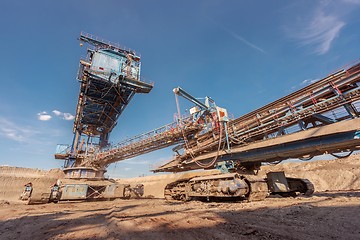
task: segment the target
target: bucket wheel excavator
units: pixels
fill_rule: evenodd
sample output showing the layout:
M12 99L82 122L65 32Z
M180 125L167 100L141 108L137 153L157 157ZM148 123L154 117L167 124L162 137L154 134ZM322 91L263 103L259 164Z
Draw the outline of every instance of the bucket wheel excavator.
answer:
M318 155L329 154L339 158L348 156L360 148L360 62L345 67L305 87L238 118L230 118L225 108L218 107L210 97L206 97L204 103L179 87L174 89L178 113L175 122L122 141L112 146L108 144L109 134L116 124L118 118L135 93L149 93L153 86L140 80L140 59L134 52L96 38L87 34L80 34L80 44L87 43L93 47L87 50L87 58L80 61L78 76L80 90L74 125L74 137L72 145L58 145L55 158L65 161L64 168L65 178L60 180L48 191L41 191L36 194L36 187L28 186L24 196L30 202L42 202L87 199L105 199L121 197L140 196L143 191L142 185L136 186L121 185L104 177L106 167L110 164L174 145L174 158L152 170L154 172L184 172L194 170L219 170L218 174L201 175L176 181L168 184L164 190L165 198L179 200L204 199L242 199L251 201L264 199L270 194L279 194L285 196L294 196L299 194L310 195L314 192L314 186L309 180L305 179L287 177L284 172L268 172L265 178L256 174L263 164L275 164L288 159L309 160ZM186 117L181 116L179 95L194 104Z

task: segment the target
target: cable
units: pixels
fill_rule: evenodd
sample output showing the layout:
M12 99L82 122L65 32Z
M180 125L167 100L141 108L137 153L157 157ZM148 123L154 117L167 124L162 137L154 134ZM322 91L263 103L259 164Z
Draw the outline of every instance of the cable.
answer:
M307 157L299 157L298 159L302 161L311 161L309 160L313 159L314 156L311 156Z
M230 136L229 135L229 139L230 139L232 143L237 144L241 145L239 144L245 144L245 142L234 137Z
M203 169L208 168L214 165L214 164L218 158L221 146L222 138L222 125L220 125L219 141L217 153L216 155L210 163L206 164L202 164L201 162L197 161L194 162L200 167L205 168Z
M186 150L188 150L193 161L195 157L188 145L188 142L184 132L184 128L182 125L182 121L178 96L175 92L175 97L176 103L179 119L179 124L184 140ZM222 139L222 125L220 125L219 141L217 153L213 160L211 160L211 162L207 164L203 164L200 162L195 160L195 163L200 167L206 169L204 168L208 168L214 165L214 164L218 158L221 147Z
M274 165L276 165L282 162L284 160L278 160L280 161L273 162L269 162L269 164Z
M350 151L349 153L343 156L334 154L335 153L331 153L331 155L339 159L349 157L353 152L354 151Z
M179 102L178 97L178 96L175 92L175 97L176 103L178 114L179 122L179 126L181 130L183 137L185 145L185 146L187 150L191 148L188 147L188 142L184 132L184 128L182 126L182 120L181 115ZM194 158L193 154L192 153L190 149L189 152L192 158Z

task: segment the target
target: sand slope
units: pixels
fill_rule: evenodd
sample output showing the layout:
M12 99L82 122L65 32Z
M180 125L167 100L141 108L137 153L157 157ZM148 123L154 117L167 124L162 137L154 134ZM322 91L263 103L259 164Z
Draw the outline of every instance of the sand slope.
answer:
M24 188L23 186L28 182L32 182L35 188L49 187L59 178L63 177L63 172L59 169L55 169L48 171L43 170L26 168L12 167L0 167L0 200L17 201Z

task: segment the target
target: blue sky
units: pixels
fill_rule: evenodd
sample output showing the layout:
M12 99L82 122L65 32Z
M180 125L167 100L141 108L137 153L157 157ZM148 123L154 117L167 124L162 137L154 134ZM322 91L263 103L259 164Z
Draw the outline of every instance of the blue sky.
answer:
M79 58L85 55L85 48L81 48L77 39L81 31L97 35L137 51L142 56L142 76L148 81L154 82L155 86L150 94L135 96L121 117L117 126L110 136L111 141L115 143L125 138L156 128L173 121L173 114L177 111L172 88L180 86L197 97L210 96L221 106L237 117L304 86L312 81L323 77L360 57L360 33L359 26L360 0L342 0L262 1L258 0L234 1L207 0L201 1L93 1L27 1L3 0L0 9L1 48L0 67L1 74L0 103L0 165L7 165L48 169L62 166L62 162L54 159L53 154L57 143L71 143L73 122L79 87L76 77ZM149 174L149 165L172 158L172 153L169 148L109 166L109 175L116 177L129 177ZM182 100L181 105L183 109L188 105Z

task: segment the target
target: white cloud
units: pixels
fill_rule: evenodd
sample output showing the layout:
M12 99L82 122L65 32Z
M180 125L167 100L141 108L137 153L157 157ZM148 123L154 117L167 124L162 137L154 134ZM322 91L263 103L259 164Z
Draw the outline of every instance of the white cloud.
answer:
M226 29L225 30L232 35L235 39L239 40L250 47L254 49L263 53L266 53L263 49L250 42L241 36L237 34L236 33Z
M297 23L294 25L287 27L289 36L297 40L301 46L305 46L312 50L310 52L320 55L327 53L331 48L336 40L340 35L342 31L347 24L348 18L353 9L359 6L360 0L352 0L330 1L323 0L325 1L317 1L315 6L305 13L302 13Z
M52 113L56 116L68 121L71 120L73 120L75 118L72 114L68 113L64 113L58 110L53 110ZM51 115L44 111L37 114L39 120L44 121L49 121L52 117Z
M307 86L316 82L320 80L321 79L315 78L317 79L307 79L303 80L300 84L296 85L295 85L291 87L289 92L294 92L292 91L298 90Z
M53 117L46 112L44 111L37 114L38 115L38 119L42 121L47 121L51 119Z
M353 4L360 4L360 0L342 0L343 2Z
M0 118L0 136L2 136L14 141L21 142L26 142L35 134L37 132L28 127L23 126L19 126L12 122L4 118Z
M345 25L346 23L339 19L336 15L332 15L326 14L320 10L315 13L315 14L307 26L298 33L297 37L301 42L302 45L309 45L315 48L314 52L320 55L324 54L329 51L332 44L335 39L339 34L341 30Z
M142 160L135 158L128 160L123 163L125 163L131 165L147 165L151 162L148 160Z
M63 115L63 119L68 120L73 120L75 118L72 114L68 113L64 113Z
M63 113L57 110L53 110L52 112L57 116L63 115L61 114Z
M302 81L300 85L309 85L318 81L320 79L306 79Z
M13 130L13 129L9 130L4 130L3 132L7 138L11 139L12 140L20 142L24 142L25 141L25 137L18 132Z
M227 28L222 25L218 22L213 19L209 18L209 20L218 26L237 40L241 41L241 42L250 47L260 52L265 53L266 53L263 49L247 40L242 36Z
M66 120L70 121L68 120L73 120L75 118L72 114L68 113L64 113L58 110L54 110L52 111L54 114L55 115L62 118L62 119Z

